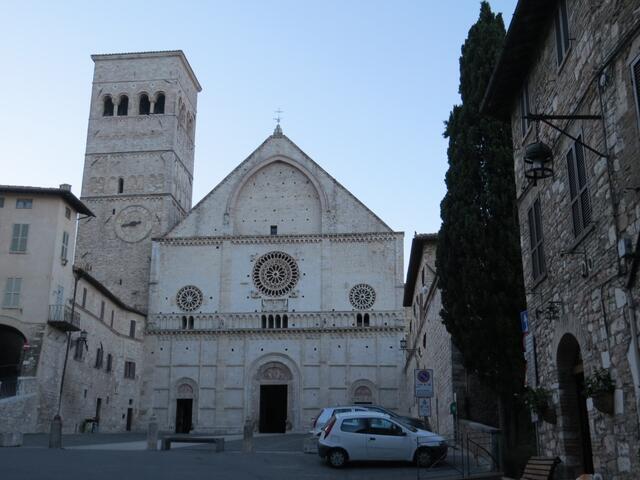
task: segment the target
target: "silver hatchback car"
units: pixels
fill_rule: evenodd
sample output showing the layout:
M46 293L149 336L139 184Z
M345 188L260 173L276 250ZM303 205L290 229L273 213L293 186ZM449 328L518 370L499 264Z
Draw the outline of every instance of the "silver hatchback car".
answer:
M333 415L323 430L318 443L318 452L321 458L325 458L332 467L341 468L349 461L362 460L374 460L405 461L414 462L423 468L446 458L448 446L444 438L432 432L420 429L398 422L389 415L370 411L359 411Z
M320 436L323 428L334 414L348 413L358 411L367 411L368 409L363 406L349 405L343 406L324 407L313 421L310 433L316 436Z

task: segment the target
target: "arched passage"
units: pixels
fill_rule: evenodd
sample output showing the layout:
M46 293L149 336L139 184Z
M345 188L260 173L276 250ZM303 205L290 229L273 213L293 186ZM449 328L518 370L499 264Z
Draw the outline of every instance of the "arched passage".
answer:
M565 334L560 340L557 353L557 362L560 408L559 428L562 432L563 446L565 458L565 465L568 470L577 474L586 473L593 473L593 464L591 438L588 414L584 392L584 372L580 346L576 338L570 334Z
M15 329L9 326L0 324L0 397L11 396L16 394L17 380L20 375L20 369L24 347L26 340L22 333Z

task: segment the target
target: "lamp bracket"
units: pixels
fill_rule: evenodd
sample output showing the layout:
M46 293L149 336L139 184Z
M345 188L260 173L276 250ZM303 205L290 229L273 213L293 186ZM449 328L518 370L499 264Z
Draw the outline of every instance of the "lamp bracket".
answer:
M608 155L602 153L583 142L560 127L552 123L551 120L602 120L602 115L557 115L535 114L531 114L525 115L522 117L530 121L541 122L547 125L581 145L588 150L603 158L608 158Z

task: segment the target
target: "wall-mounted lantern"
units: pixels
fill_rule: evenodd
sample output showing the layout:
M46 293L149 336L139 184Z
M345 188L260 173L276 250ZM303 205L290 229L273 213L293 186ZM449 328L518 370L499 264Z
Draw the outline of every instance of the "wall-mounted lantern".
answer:
M553 124L552 121L565 121L582 120L595 121L603 119L600 115L555 115L537 114L531 113L522 117L528 120L536 123L536 142L530 144L525 147L525 153L524 157L525 167L525 177L533 180L533 184L536 185L538 180L547 178L553 175L553 153L551 147L538 139L538 123L541 122L581 145L588 150L604 158L608 158L607 155L586 144L580 139L570 134L564 129Z
M533 184L537 186L537 181L549 177L553 175L552 162L553 156L552 149L543 142L537 141L526 146L524 159L525 165L525 177L533 180Z

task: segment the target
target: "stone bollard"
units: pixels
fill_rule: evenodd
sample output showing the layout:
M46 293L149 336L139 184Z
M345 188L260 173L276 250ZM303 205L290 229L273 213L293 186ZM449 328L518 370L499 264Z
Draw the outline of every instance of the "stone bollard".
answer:
M246 419L243 430L243 447L242 451L245 453L250 453L254 452L253 438L254 422L250 419Z
M147 450L157 450L158 438L158 425L156 417L152 414L149 420L148 426L147 437Z
M60 415L55 415L51 423L49 439L49 448L55 448L57 449L62 448L62 423Z

